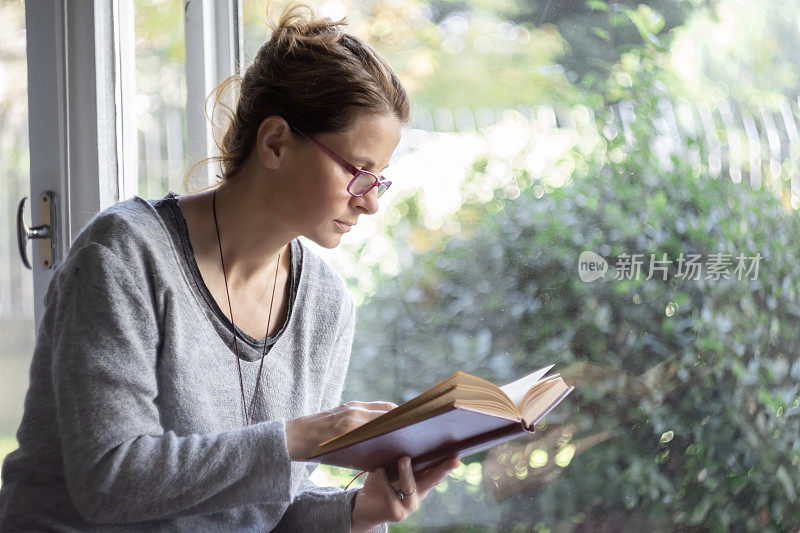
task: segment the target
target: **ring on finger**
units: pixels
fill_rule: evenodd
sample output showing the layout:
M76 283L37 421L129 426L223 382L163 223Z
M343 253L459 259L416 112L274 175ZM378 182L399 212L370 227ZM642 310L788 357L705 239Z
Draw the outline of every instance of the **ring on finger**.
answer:
M403 500L407 497L413 495L416 491L415 487L409 491L405 491L401 489L396 489L396 494L399 500Z

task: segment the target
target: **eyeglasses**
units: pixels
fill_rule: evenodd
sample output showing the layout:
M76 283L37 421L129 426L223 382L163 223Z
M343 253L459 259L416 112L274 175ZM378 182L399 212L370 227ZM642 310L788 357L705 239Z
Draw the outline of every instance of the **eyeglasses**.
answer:
M348 193L356 197L361 197L365 195L374 187L378 186L377 196L381 197L386 191L391 186L392 182L379 175L358 168L337 154L320 141L313 137L308 135L297 129L293 128L304 137L315 144L332 159L338 163L354 176L347 186Z

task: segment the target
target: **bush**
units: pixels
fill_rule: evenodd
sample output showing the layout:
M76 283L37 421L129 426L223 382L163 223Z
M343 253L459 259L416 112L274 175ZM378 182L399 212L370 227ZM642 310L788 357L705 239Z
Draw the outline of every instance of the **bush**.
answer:
M413 254L398 276L377 281L378 291L360 308L351 374L346 395L406 400L458 369L501 384L544 365L554 363L577 389L548 419L542 436L508 452L477 456L398 529L477 526L506 531L565 529L655 530L697 529L762 531L795 529L800 525L798 490L800 479L800 360L796 356L800 314L800 242L795 238L800 218L769 191L710 177L707 170L674 157L667 172L651 148L659 99L669 82L658 40L642 26L646 45L623 54L603 94L586 97L601 117L610 102L629 100L637 114L627 142L601 121L596 128L608 137L590 150L572 149L574 172L568 185L555 189L521 169L515 174L521 193L515 199L498 190L490 202L466 202L449 223L461 227L458 236L428 231L429 250ZM578 275L578 256L589 249L613 261L626 253L671 260L665 281L660 276L618 279L609 270L604 281L583 282ZM410 215L390 229L398 250L422 232L417 199L411 196L403 210ZM700 279L681 279L675 262L682 254L701 254L704 267ZM728 278L707 277L712 254L730 254ZM735 273L737 255L762 257L757 276ZM472 180L486 179L486 158L476 160ZM705 148L689 138L685 151ZM555 465L545 452L557 450ZM482 472L483 491L473 474ZM493 494L500 501L484 503Z
M567 436L558 442L561 448L588 438L597 444L577 448L569 465L545 476L529 468L530 450L511 461L533 478L511 497L492 505L494 517L479 516L488 508L477 504L490 492L465 490L469 484L452 482L441 500L452 499L450 517L453 523L487 523L501 530L589 527L637 528L786 529L800 524L797 500L800 453L797 341L800 324L797 217L768 191L709 177L705 171L674 158L674 170L663 172L648 145L651 133L645 112L633 130L639 142L632 151L618 138L586 157L566 187L551 189L520 170L521 196L505 199L499 190L490 203L466 203L453 218L463 229L457 237L438 236L432 250L414 255L412 263L396 277L379 281L377 291L360 310L352 373L364 380L348 384L350 395L407 399L459 368L500 384L553 362L576 384L576 391L549 419L550 427ZM578 256L587 249L609 258L641 253L646 260L642 278L615 280L610 270L605 281L583 282L578 275ZM702 280L679 279L675 262L680 254L703 254ZM730 279L706 279L710 254L731 254ZM443 523L441 504L425 506L403 526ZM645 279L648 255L672 260L667 279ZM756 279L734 273L738 254L762 257ZM392 229L398 240L419 228L413 216ZM476 164L473 179L482 180L485 165Z

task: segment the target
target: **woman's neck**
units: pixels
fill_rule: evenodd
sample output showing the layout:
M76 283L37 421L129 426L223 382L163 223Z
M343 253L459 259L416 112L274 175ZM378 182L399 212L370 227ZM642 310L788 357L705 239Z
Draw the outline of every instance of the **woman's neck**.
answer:
M277 211L269 204L278 200L277 195L263 186L270 180L250 178L244 173L234 179L226 182L216 188L216 218L228 282L233 287L242 287L262 283L269 272L274 274L278 254L282 255L281 270L288 268L288 248L290 241L297 236L275 215ZM192 236L192 244L196 255L204 257L208 261L219 260L219 247L213 209L215 189L179 198L179 205L185 217L192 217L196 235Z

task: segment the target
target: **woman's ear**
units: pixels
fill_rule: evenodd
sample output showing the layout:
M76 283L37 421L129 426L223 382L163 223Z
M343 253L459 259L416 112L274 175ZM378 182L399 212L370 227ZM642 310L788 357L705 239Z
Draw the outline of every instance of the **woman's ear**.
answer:
M256 150L258 158L261 164L270 169L276 169L280 167L282 161L285 157L287 149L293 144L293 138L290 127L283 117L276 115L272 115L265 118L261 123L257 132L256 145Z

